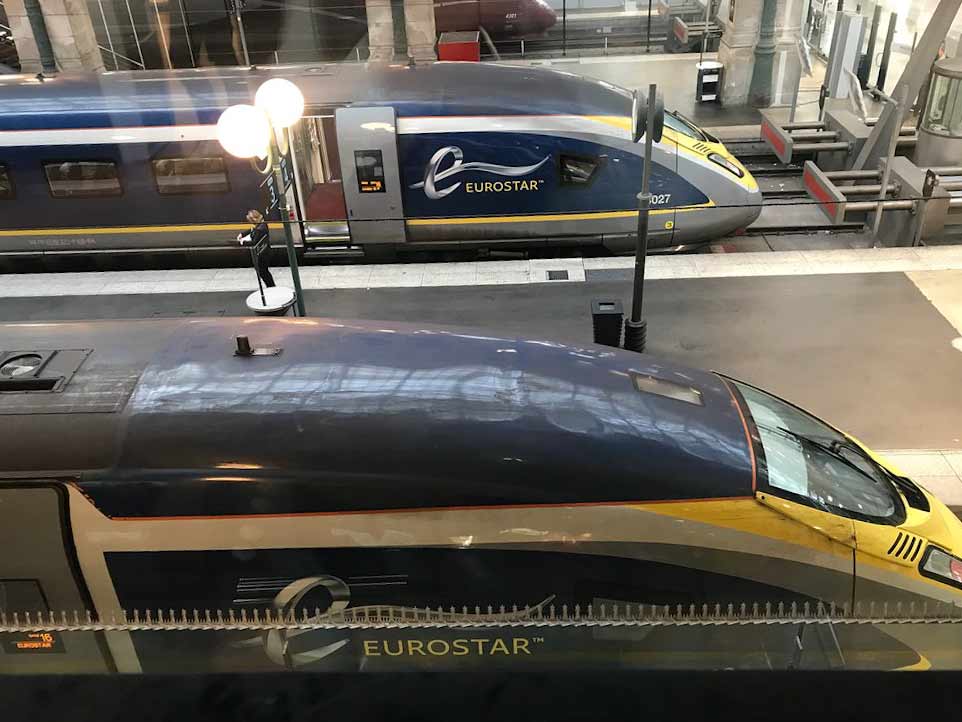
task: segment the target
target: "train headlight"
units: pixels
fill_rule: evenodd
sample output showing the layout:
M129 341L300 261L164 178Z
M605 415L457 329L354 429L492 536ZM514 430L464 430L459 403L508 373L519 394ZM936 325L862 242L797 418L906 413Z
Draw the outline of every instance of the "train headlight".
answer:
M720 154L712 152L707 155L708 159L740 178L744 176L744 171L736 165Z
M249 105L236 105L230 107L223 112L218 120L216 132L218 141L228 153L240 158L267 157L271 139L271 131L270 122L266 114L259 109Z
M929 547L920 564L919 570L922 575L962 589L962 560L959 559L936 547Z
M267 113L276 127L287 128L293 125L302 117L305 105L305 100L299 88L292 82L283 78L272 78L261 85L255 93L255 105Z

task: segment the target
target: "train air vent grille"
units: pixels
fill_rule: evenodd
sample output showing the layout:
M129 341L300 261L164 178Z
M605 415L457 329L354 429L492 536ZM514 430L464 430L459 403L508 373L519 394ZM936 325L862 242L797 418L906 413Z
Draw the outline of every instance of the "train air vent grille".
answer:
M886 553L887 556L909 563L913 563L918 558L924 544L924 542L922 538L900 531L897 535Z
M710 151L710 147L704 144L705 143L697 142L693 147L694 150L701 153L706 153Z

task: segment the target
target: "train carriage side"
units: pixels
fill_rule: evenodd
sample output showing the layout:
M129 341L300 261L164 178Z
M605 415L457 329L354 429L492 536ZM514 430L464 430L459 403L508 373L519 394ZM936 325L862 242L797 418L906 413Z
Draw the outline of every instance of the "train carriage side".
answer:
M39 544L43 552L0 557L0 608L4 613L116 615L151 610L265 614L404 614L439 606L465 622L505 604L504 621L519 622L553 610L624 609L628 605L850 602L861 592L878 599L958 601L959 594L938 563L923 575L903 559L884 560L891 535L910 533L919 559L962 552L960 523L931 496L918 499L904 520L865 522L788 492L770 472L776 458L758 435L759 402L784 415L786 408L714 375L608 350L466 334L454 329L330 321L181 320L2 326L3 337L20 349L62 349L66 360L47 360L64 384L24 399L0 387L0 411L19 416L17 443L0 456L0 530ZM646 667L905 666L919 662L910 633L901 643L867 625L797 629L795 624L572 633L545 631L502 638L486 633L480 651L460 646L460 629L407 634L402 630L263 635L244 630L161 632L112 631L72 641L68 633L48 639L3 635L0 667L38 671L88 663L124 671L301 668L392 669L401 666L596 662ZM232 354L235 333L285 350L278 356L243 358Z
M247 164L224 153L214 137L214 124L221 108L243 96L213 82L189 95L165 78L149 78L145 89L126 79L66 76L31 84L20 76L0 81L11 86L12 93L0 122L0 146L4 147L3 172L13 189L0 203L17 207L17 213L3 213L0 246L5 253L91 253L121 250L153 250L225 245L243 226L244 210L264 205L257 175Z

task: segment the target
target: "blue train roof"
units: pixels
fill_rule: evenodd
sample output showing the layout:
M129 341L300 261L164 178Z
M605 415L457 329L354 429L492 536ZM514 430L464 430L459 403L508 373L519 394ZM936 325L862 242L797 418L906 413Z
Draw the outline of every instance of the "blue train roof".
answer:
M0 94L3 98L0 130L45 129L212 123L228 105L251 102L256 88L269 76L289 77L303 90L309 109L354 104L393 105L401 116L535 114L630 115L631 99L629 92L603 82L545 68L479 63L436 63L416 66L343 64L312 66L286 66L258 69L234 68L209 68L194 70L119 72L96 75L66 73L41 81L29 75L0 76Z
M717 375L601 346L584 347L437 327L308 319L286 320L211 319L0 326L8 348L92 348L94 352L62 393L34 396L0 412L18 414L18 446L2 456L4 471L101 468L84 476L81 486L103 512L114 517L316 512L459 506L598 503L747 496L753 492L752 461L743 423L730 391ZM632 374L698 390L703 406L636 388ZM279 355L242 358L233 354L235 334L246 334L255 346L281 348Z

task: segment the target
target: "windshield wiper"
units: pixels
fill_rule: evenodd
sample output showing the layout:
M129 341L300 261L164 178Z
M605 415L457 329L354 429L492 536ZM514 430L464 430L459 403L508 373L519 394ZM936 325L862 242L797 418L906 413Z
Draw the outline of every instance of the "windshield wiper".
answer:
M838 440L833 440L827 444L817 438L805 435L780 426L770 426L756 422L756 426L793 438L812 447L816 448L854 470L874 483L879 483L879 479L858 466L838 450L842 446ZM869 458L874 469L879 466Z
M844 448L854 452L902 492L909 506L924 511L930 511L930 506L924 494L918 486L909 479L895 474L880 464L864 449L856 443L848 439L831 439L827 443L815 437L811 437L780 426L773 427L755 422L757 426L788 436L816 448L838 460L861 475L870 479L877 484L880 480L847 458L840 450Z
M848 438L833 440L830 445L835 450L842 448L848 449L857 454L877 470L903 493L910 506L925 511L930 511L929 502L922 491L912 480L894 473L878 462L860 445Z

